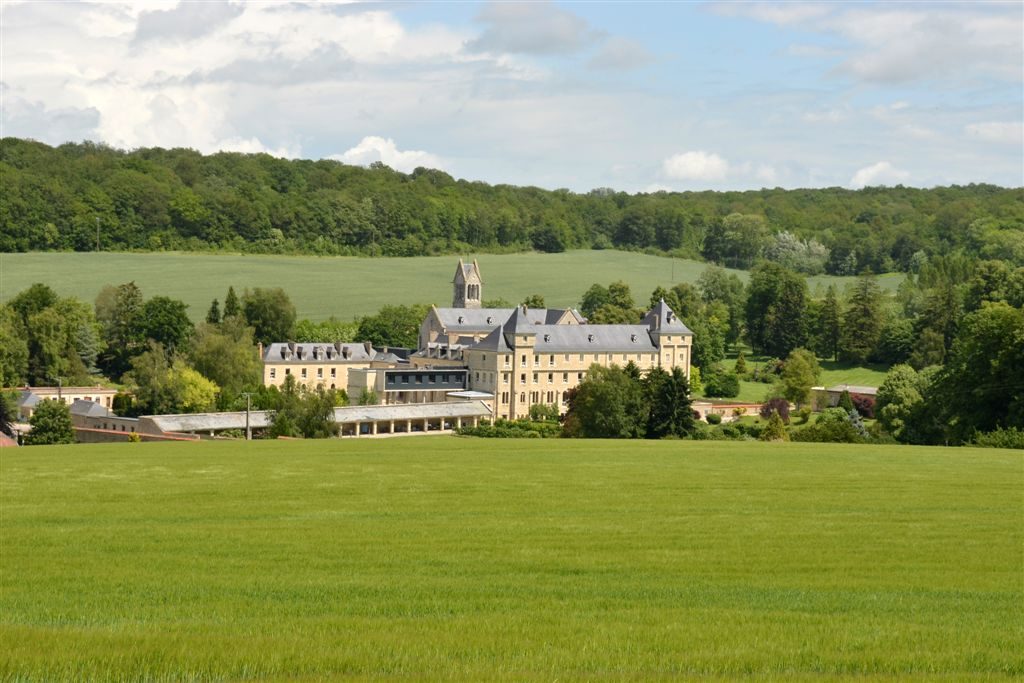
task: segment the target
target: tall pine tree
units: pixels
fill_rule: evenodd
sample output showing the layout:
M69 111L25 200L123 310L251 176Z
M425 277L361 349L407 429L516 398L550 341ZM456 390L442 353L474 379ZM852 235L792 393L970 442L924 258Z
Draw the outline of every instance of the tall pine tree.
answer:
M206 317L206 322L212 324L219 324L221 321L220 309L218 300L214 298L211 304Z
M241 309L239 300L232 286L229 286L229 289L225 298L224 305L223 318L235 317L241 315Z
M882 291L873 274L868 273L858 278L850 292L847 305L843 318L843 327L840 348L840 358L855 363L864 363L874 352L879 343L884 322Z
M823 357L837 359L841 337L841 312L834 285L829 285L819 311L818 323L815 338L815 351Z

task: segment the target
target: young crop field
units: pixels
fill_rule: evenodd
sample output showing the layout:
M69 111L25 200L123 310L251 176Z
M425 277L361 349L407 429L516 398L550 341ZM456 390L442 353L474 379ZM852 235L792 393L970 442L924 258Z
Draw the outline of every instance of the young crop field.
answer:
M547 441L424 437L353 441L90 445L2 449L0 465L0 680L104 680L171 681L367 679L450 680L865 679L999 680L1024 675L1024 459L1020 453L998 450L756 443Z
M451 287L457 256L398 258L223 255L176 253L0 253L0 304L34 282L45 282L63 296L73 295L91 303L102 286L134 280L146 297L165 295L185 301L194 320L203 318L213 297L222 301L229 284L239 292L248 287L283 287L297 306L299 317L320 320L333 316L345 320L374 313L386 304L433 303L446 306L451 304ZM543 295L548 306L576 306L589 285L624 280L630 285L638 306L644 306L655 287L695 281L707 266L703 263L630 252L589 250L554 254L524 253L500 255L477 254L484 275L484 299L502 298L515 303L534 293ZM854 278L819 277L808 280L812 291L832 281L841 289ZM880 277L881 286L893 292L903 277L896 274ZM735 271L746 281L745 271Z

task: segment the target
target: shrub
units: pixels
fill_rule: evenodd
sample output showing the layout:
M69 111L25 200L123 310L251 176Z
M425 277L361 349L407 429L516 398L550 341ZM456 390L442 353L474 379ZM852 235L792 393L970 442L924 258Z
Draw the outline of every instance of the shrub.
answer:
M717 425L721 424L722 420L722 416L716 413L709 413L706 418L709 425Z
M141 442L141 437L139 433L135 432L128 433L128 442L135 443Z
M854 394L850 396L853 408L862 417L869 419L873 419L875 415L875 400L873 397L859 394Z
M738 354L735 364L734 370L737 375L742 376L746 374L747 370L746 362L744 355L741 350Z
M60 401L47 399L38 403L29 421L32 430L24 438L24 444L29 445L71 444L75 442L75 434L68 405Z
M530 420L540 422L546 421L551 422L557 422L559 418L560 414L556 405L552 404L551 405L538 403L531 405L529 412Z
M708 397L726 397L730 398L738 395L740 390L739 380L735 373L718 372L711 372L704 380L704 395Z
M784 366L784 362L776 358L767 358L760 367L756 368L751 374L751 380L770 384L775 382L781 374Z
M788 441L789 439L782 419L778 412L772 412L767 424L761 434L760 439L764 441Z
M774 414L778 414L784 424L788 424L790 420L790 410L789 403L785 398L776 397L770 399L763 404L760 409L760 416L768 420Z
M981 447L1015 449L1024 449L1024 430L1016 428L999 428L990 432L979 433L975 435L973 444Z
M840 408L831 408L822 412L814 424L794 432L793 438L795 441L808 442L850 443L863 443L866 438L866 433L863 429L863 425L855 425L850 413ZM859 421L859 416L853 410L853 414Z
M561 433L561 426L556 422L540 422L524 419L512 421L499 419L492 424L482 424L476 427L467 426L455 431L460 435L487 438L558 438Z
M804 406L797 411L798 416L801 420L801 424L805 424L809 422L812 412L811 408L808 406Z
M855 410L849 391L845 390L841 394L838 403L836 407L840 408L846 411Z

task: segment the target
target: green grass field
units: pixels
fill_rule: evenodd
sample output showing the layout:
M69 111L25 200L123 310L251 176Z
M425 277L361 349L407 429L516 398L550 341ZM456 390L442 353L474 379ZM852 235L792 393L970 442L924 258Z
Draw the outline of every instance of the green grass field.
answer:
M997 450L703 442L494 441L447 437L351 441L107 445L5 449L0 454L0 679L21 681L92 680L171 681L376 679L571 680L737 679L806 680L1010 679L1024 674L1024 459L1020 453Z
M214 297L222 301L229 284L239 292L246 287L284 287L296 304L300 318L320 320L333 316L346 320L376 312L382 305L424 303L451 305L451 285L457 256L397 258L219 255L179 253L0 253L0 303L35 282L45 282L63 296L73 295L91 303L102 286L135 280L146 296L165 295L184 300L193 319L202 319ZM630 284L638 305L645 305L656 285L669 287L675 282L694 282L707 264L629 252L588 250L554 254L478 255L485 282L484 298L503 298L515 303L532 294L542 294L549 306L575 306L586 289L595 282L605 284L621 279ZM822 277L809 279L812 292L819 284L834 282L842 289L852 278ZM894 291L902 279L901 274L880 277L883 286ZM746 272L735 271L746 280Z
M819 359L821 370L821 385L827 387L843 384L879 387L884 380L888 369L884 366L878 365L860 366L833 361ZM715 399L717 401L753 403L763 401L771 388L771 384L740 380L740 392L735 398ZM763 361L762 357L751 355L748 347L745 358L749 370L756 364ZM731 353L722 364L729 370L735 369L736 354Z

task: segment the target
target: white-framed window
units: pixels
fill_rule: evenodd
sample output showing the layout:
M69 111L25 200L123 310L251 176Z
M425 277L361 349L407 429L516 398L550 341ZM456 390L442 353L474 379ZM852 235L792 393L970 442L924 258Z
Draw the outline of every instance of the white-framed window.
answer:
M276 379L276 368L270 368L269 371L269 377L271 380Z

